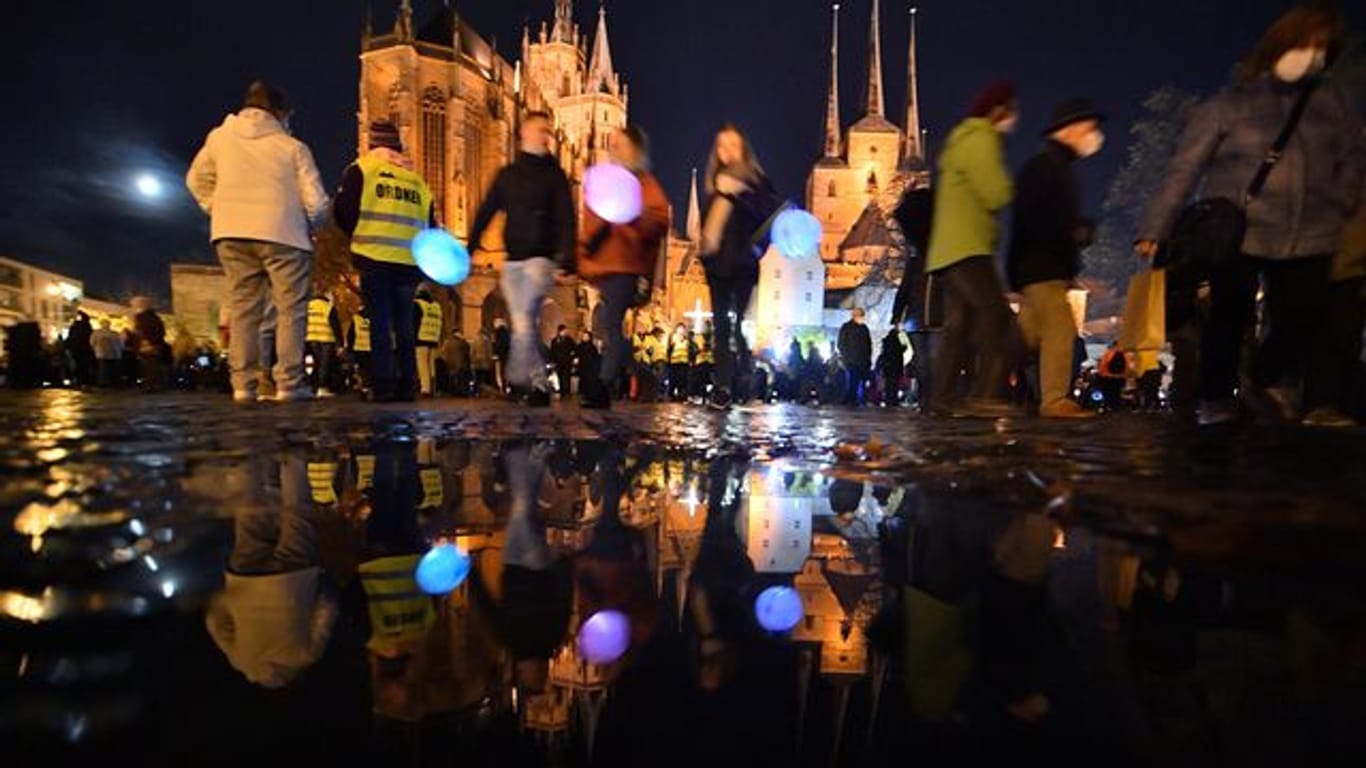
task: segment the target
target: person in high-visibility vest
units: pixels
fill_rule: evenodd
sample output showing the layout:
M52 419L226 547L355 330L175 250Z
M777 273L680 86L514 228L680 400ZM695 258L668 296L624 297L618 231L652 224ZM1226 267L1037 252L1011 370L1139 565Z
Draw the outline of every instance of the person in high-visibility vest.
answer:
M434 392L435 368L435 358L434 353L441 340L443 317L441 305L432 299L428 291L424 290L419 291L415 300L413 314L417 329L416 351L418 380L420 385L420 393L424 396L431 396Z
M712 333L709 326L704 332L694 334L693 339L696 352L694 362L690 386L691 396L695 401L708 396L708 388L711 382L715 362Z
M347 168L333 204L334 219L351 237L352 260L360 275L362 297L367 308L371 327L370 341L371 399L376 402L413 401L417 392L416 326L411 308L421 277L411 250L412 239L426 227L436 225L432 194L424 180L404 155L397 127L388 120L371 122L367 136L370 149Z
M354 372L361 388L368 388L368 381L370 366L370 356L372 348L370 323L367 310L363 308L352 317L351 326L348 333L347 348L350 362L354 367Z
M668 356L668 334L662 326L656 326L650 339L650 365L655 384L655 396L664 398L668 394L664 389L667 374Z
M684 324L678 323L668 341L668 385L670 399L680 402L686 399L689 370L695 354L690 335Z
M332 397L332 391L328 385L332 380L332 363L336 347L343 337L339 319L330 292L310 299L307 310L306 350L313 358L312 383L316 390L316 396L320 398Z

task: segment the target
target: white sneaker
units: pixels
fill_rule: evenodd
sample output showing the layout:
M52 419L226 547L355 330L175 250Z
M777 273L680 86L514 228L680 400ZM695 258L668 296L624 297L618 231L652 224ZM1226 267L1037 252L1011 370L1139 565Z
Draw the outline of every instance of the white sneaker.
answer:
M318 399L329 399L335 397L335 393L326 388L319 388L316 392L315 397Z
M268 398L269 401L279 403L302 402L314 400L314 393L308 389L283 390L283 389L278 391L273 397Z

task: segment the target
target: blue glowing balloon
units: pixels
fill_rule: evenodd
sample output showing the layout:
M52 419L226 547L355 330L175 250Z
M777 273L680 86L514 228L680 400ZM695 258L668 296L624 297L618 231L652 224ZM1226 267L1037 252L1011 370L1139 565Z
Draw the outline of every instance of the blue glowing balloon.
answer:
M628 648L630 637L630 621L623 613L613 610L603 610L593 614L581 625L578 638L578 648L583 657L592 663L599 664L609 664L620 658Z
M585 205L602 219L615 224L627 224L639 218L643 209L642 190L639 179L629 170L616 164L600 164L587 169L583 180Z
M415 261L423 273L434 282L446 286L454 286L463 282L470 274L470 256L467 248L448 232L442 229L435 228L424 230L414 237L411 247Z
M818 254L822 235L822 227L819 221L812 213L796 208L790 208L778 214L772 225L772 241L779 251L789 258L799 259Z
M789 631L801 621L804 615L804 611L800 595L795 589L785 586L774 586L764 589L755 600L754 611L759 624L767 631L780 633Z
M1093 390L1090 396L1092 401L1097 403L1101 403L1105 401L1105 396L1103 392L1099 390Z
M418 563L415 573L415 580L424 593L431 595L439 595L448 594L461 584L471 569L471 557L453 544L442 544L432 548Z

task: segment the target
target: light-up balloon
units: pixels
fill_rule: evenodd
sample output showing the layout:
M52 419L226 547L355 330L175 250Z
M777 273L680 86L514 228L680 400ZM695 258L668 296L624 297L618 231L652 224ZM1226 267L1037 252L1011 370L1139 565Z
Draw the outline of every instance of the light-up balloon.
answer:
M424 230L414 237L411 246L414 258L421 271L432 281L445 286L456 286L468 277L470 270L470 256L467 248L448 232L438 228Z
M785 586L774 586L763 590L755 600L754 610L758 623L767 631L779 633L790 631L803 619L804 611L800 595L795 589Z
M789 258L798 259L809 257L818 254L822 235L822 227L819 221L812 213L796 208L790 208L779 213L772 225L772 241L779 251Z
M630 637L630 627L629 620L623 613L613 610L603 610L593 614L581 625L578 637L578 647L581 655L591 663L600 664L609 664L620 658L628 648Z
M415 573L415 580L424 593L431 595L441 595L448 594L461 584L471 569L471 557L453 544L442 544L434 547L419 561Z
M600 164L587 169L584 176L584 200L587 207L604 220L614 224L625 224L635 221L641 214L643 208L641 183L635 174L620 165L610 164Z

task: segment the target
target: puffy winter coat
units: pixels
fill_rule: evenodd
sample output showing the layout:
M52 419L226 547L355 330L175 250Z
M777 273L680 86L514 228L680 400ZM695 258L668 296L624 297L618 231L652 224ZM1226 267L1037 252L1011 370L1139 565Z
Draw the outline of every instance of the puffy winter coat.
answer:
M278 243L311 252L310 225L319 224L328 213L328 198L311 152L305 144L289 135L274 116L260 108L249 108L227 116L222 125L212 130L192 163L186 179L188 189L201 208L211 217L211 240L240 239Z

